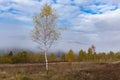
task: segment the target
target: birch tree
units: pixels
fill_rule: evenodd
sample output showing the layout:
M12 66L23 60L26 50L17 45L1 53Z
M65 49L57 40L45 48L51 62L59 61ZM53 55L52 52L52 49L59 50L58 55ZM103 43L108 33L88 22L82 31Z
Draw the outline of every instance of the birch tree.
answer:
M32 31L32 36L31 36L33 41L39 44L39 48L43 50L44 50L45 56L46 66L47 74L48 72L48 61L47 54L48 50L57 39L58 41L58 39L60 35L59 30L58 32L57 24L56 19L57 21L57 16L55 12L50 5L46 4L45 4L41 10L39 14L38 14L33 17L34 27Z

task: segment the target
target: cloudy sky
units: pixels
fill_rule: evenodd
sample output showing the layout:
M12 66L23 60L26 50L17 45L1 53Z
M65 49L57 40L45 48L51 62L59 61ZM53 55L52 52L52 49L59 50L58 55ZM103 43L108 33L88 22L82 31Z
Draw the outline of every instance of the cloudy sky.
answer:
M85 50L92 45L92 44L96 46L96 49L99 53L99 51L103 51L107 52L111 50L116 52L120 50L120 0L0 0L0 49L17 48L35 50L37 49L37 44L33 43L30 38L30 33L34 26L32 19L33 15L34 15L40 12L41 7L46 3L50 4L56 11L58 14L58 26L61 27L67 27L67 30L60 33L62 34L60 40L54 44L51 50L62 50L66 51L70 49L72 49L75 51L80 51L78 50L83 49Z

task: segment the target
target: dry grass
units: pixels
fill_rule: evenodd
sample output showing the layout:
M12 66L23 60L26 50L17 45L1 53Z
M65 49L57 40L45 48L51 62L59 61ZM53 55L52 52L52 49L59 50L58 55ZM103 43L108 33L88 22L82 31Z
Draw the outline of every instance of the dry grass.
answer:
M65 63L53 63L49 64L50 68L49 66L49 73L50 74L46 75L45 66L44 64L10 64L2 65L1 63L0 68L0 80L120 80L120 63L100 63L84 62L76 62L70 63L72 62L69 62Z

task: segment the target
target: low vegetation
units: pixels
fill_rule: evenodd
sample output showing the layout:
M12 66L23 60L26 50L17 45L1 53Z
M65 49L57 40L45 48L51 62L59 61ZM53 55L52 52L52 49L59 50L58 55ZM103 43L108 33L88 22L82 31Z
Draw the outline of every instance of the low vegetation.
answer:
M119 77L120 71L120 63L104 63L82 62L61 62L57 63L50 63L49 66L49 73L50 74L46 75L45 64L11 64L13 65L9 64L4 64L0 65L0 80L120 80L120 75Z

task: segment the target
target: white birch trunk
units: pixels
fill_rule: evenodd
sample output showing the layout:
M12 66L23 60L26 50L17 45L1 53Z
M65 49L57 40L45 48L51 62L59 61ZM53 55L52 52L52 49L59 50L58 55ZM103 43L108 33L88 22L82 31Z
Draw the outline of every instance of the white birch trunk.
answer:
M45 48L45 56L46 68L46 69L48 75L48 63L47 54L47 50Z

